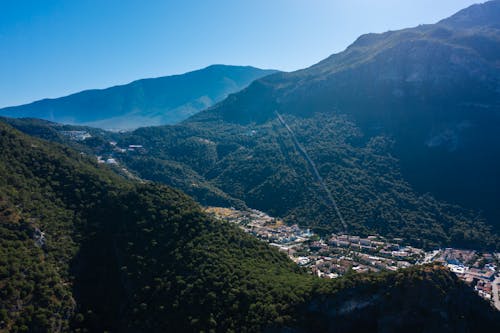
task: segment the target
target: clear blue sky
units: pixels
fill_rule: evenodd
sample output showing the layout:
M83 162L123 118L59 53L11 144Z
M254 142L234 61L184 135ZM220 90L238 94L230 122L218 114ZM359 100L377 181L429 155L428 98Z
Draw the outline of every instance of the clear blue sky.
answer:
M425 23L434 23L479 0L197 0L0 0L0 106L20 104L47 97L58 97L89 88L101 88L129 82L135 79L181 73L216 63L254 66L288 71L306 67L334 53L341 51L363 33L393 30Z

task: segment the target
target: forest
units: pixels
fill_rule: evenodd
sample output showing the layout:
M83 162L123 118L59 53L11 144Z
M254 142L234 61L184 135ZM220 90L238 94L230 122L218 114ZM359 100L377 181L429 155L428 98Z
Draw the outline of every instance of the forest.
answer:
M196 193L193 188L213 188L212 193L221 193L244 202L247 206L261 210L290 222L312 228L321 234L344 231L339 219L307 161L297 148L288 132L276 118L261 124L244 125L225 122L198 122L194 119L175 126L143 128L122 136L119 141L122 146L138 142L148 149L146 153L127 156L122 161L141 177L177 186L204 205L220 205L220 199ZM450 246L483 249L497 249L500 245L498 234L479 212L437 199L429 193L419 193L402 175L400 160L396 157L394 140L388 135L367 136L351 117L341 114L318 114L311 117L284 116L296 137L315 164L328 189L333 195L348 226L348 232L364 235L375 233L390 237L401 237L411 244L429 249L441 246ZM184 184L172 182L179 177L190 180ZM164 166L172 163L181 166L175 170Z
M349 276L333 281L322 280L308 274L275 249L245 234L233 225L214 220L203 214L198 204L181 192L159 184L126 180L91 158L69 147L30 137L4 124L0 124L0 147L4 157L0 165L0 223L0 295L0 330L18 332L163 331L167 328L179 331L260 331L265 329L284 330L288 327L303 331L314 331L318 324L328 328L341 318L346 329L381 326L403 328L419 325L425 328L452 328L459 325L473 329L498 325L498 314L453 275L439 266L426 266L393 273ZM371 301L366 308L334 314L327 310L331 301L340 305L368 297ZM430 299L424 305L414 298L408 303L401 288L426 295ZM447 315L430 324L424 317L443 312ZM402 322L390 320L396 313L408 319ZM361 314L370 319L361 324L356 320ZM400 302L405 302L405 311L400 310Z

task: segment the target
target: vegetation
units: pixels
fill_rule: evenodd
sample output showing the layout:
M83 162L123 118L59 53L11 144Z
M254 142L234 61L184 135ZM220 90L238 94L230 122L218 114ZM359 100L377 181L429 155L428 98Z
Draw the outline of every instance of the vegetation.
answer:
M412 244L427 248L442 246L499 249L500 217L500 185L497 173L500 168L498 115L500 111L498 88L500 82L497 15L500 11L499 1L491 1L480 6L475 6L437 24L378 34L364 35L343 52L334 55L307 69L291 73L277 73L258 80L239 93L175 126L141 128L133 132L114 136L119 145L141 144L146 152L115 156L129 169L144 179L160 182L180 189L202 204L257 208L275 216L313 228L319 233L345 231L324 189L332 193L347 224L348 232L363 234L377 233L391 237L402 237ZM29 120L7 121L28 133L50 139L58 129L52 125L34 123ZM77 149L98 155L110 149L106 133L96 133L92 139L83 141ZM316 165L325 184L321 184L304 155L296 146L287 130L277 120L275 110L280 112Z
M460 324L470 328L494 327L497 314L492 309L446 271L433 268L415 268L401 273L352 277L329 282L308 275L276 250L245 234L234 226L209 219L190 198L179 192L161 185L134 183L123 179L70 148L25 136L5 124L0 124L0 146L4 155L0 162L1 198L0 233L0 329L14 332L101 331L193 331L260 331L266 328L281 329L293 327L311 330L319 315L327 326L336 321L322 310L309 311L319 300L332 299L342 301L347 295L364 297L365 293L384 294L401 285L413 286L412 280L433 295L435 290L454 291L474 304L474 310L466 306L456 313L461 317ZM435 327L456 327L450 324L455 317L454 298L443 302L439 297L434 299L437 311L445 311L449 316L439 321ZM401 299L384 297L383 303L373 303L374 309L390 316ZM356 327L358 315L356 311L344 319ZM408 307L418 312L422 307L415 297ZM391 323L402 329L413 323L412 319L405 323ZM447 279L446 283L436 284L433 279Z
M472 202L477 193L483 194L491 218L498 196L498 151L476 148L491 145L498 148L498 32L496 20L500 1L488 2L488 10L466 12L437 25L361 37L351 48L301 72L274 74L177 126L145 128L121 135L91 129L93 138L78 143L69 141L60 131L74 128L30 119L19 120L3 119L21 130L53 142L34 139L0 122L0 331L22 332L103 331L132 332L176 331L180 332L331 331L392 331L461 332L500 331L500 315L442 266L422 266L390 273L345 276L334 280L320 280L302 270L283 254L229 224L208 218L194 201L180 191L156 183L126 180L87 155L112 152L111 138L121 146L143 144L145 151L123 155L119 161L143 178L177 186L203 204L249 206L315 229L318 233L336 231L401 237L420 247L449 246L500 249L499 235L476 213L435 198L455 198L457 202ZM458 166L440 179L435 175L418 190L412 181L426 175L418 163L431 161L437 169L453 165ZM327 194L331 191L348 226L345 230ZM473 181L454 187L454 178L472 171ZM290 130L277 120L275 110L281 112ZM461 197L451 194L456 189L472 189ZM435 183L434 194L422 194ZM470 156L480 163L465 164ZM422 63L413 61L416 54Z
M290 317L281 317L293 303L301 300L311 278L299 272L298 268L283 255L246 235L234 227L209 220L192 200L181 193L162 186L131 184L107 170L101 170L91 161L70 149L26 137L1 124L1 142L4 158L1 165L2 183L2 278L2 303L4 327L14 331L30 330L51 331L66 330L69 326L94 330L148 328L159 330L175 323L178 328L217 328L257 327ZM266 299L267 292L275 296L266 301L273 304L254 307L258 299ZM292 288L297 281L305 282L302 288ZM36 245L42 231L45 239ZM203 301L206 289L211 291Z
M115 155L126 167L144 179L163 183L181 189L202 204L240 208L248 206L311 228L320 234L345 231L324 190L304 156L296 146L287 130L275 118L262 124L241 125L225 122L203 122L191 121L175 126L142 128L130 133L109 137L93 131L94 138L79 143L71 142L72 147L91 154L100 154L111 151L108 141L112 139L118 141L118 146L125 147L132 143L145 146L145 152ZM389 237L399 237L416 246L427 248L450 246L480 249L498 249L500 245L498 234L477 211L472 211L436 199L432 195L418 193L401 172L401 163L396 157L396 141L387 135L368 136L349 116L318 113L310 117L300 118L290 115L282 115L315 164L327 187L336 200L350 233L364 235L376 233ZM47 133L56 127L43 125L34 120L8 120L15 126L30 133Z
M190 185L200 183L216 188L230 197L242 200L246 205L312 228L321 233L344 231L337 215L306 159L295 145L289 133L275 118L262 124L239 125L225 122L200 122L190 121L174 127L143 128L120 138L120 144L140 143L147 148L147 154L130 156L122 160L126 165L144 178L169 183L186 191L203 204L213 205L221 203L212 198L194 193ZM302 118L284 115L287 122L316 165L326 185L337 201L349 232L364 235L376 233L391 237L402 237L412 244L427 248L452 245L458 247L483 248L496 248L500 245L498 236L477 213L437 200L429 194L419 194L405 179L401 172L399 160L394 155L394 140L384 135L368 136L347 116L335 114L316 114L312 117ZM178 164L177 173L167 166L172 163ZM189 181L172 183L178 177Z

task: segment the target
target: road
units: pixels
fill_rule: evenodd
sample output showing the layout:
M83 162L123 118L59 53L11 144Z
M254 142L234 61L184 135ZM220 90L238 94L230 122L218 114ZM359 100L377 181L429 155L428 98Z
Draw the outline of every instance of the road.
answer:
M280 114L276 110L275 113L280 123L286 128L290 135L295 145L302 155L303 155L310 166L317 180L324 190L331 205L334 209L343 227L344 231L347 231L347 225L342 216L335 199L321 176L314 162L310 157L305 149L300 143L296 137L294 132L288 125Z
M500 304L499 293L498 295L499 289L498 285L500 282L500 276L499 276L493 281L492 286L492 290L495 308L500 311Z

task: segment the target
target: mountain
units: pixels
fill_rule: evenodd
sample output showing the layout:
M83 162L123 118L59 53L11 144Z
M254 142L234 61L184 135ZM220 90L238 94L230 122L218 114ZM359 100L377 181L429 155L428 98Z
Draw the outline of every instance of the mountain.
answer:
M392 134L398 130L405 132L410 121L420 121L415 125L439 127L436 123L469 116L486 116L495 113L499 106L498 93L500 70L500 54L498 14L500 5L499 1L491 1L481 5L476 5L462 11L451 17L436 24L378 34L363 35L343 52L333 55L309 68L291 73L279 73L257 81L240 94L232 96L212 110L194 118L201 120L215 117L238 123L262 122L275 117L274 110L278 110L282 113L309 117L316 112L339 112L352 114L361 125L375 133L385 130ZM449 143L440 145L449 150L460 148ZM253 100L256 95L262 98L257 101Z
M500 209L498 205L500 184L500 33L497 17L500 12L500 1L491 1L481 5L474 5L441 22L403 30L362 36L344 51L308 68L290 73L277 73L255 81L246 89L176 125L144 128L118 136L118 146L143 145L144 153L118 155L111 153L140 177L179 187L203 204L214 204L215 197L202 194L196 189L212 187L229 197L292 223L297 222L320 233L339 231L367 235L373 233L402 238L415 245L427 248L447 246L500 249Z
M24 117L39 118L62 123L77 124L109 129L129 129L146 126L177 123L194 114L220 101L230 94L234 93L246 87L254 80L276 72L272 70L263 70L252 67L214 65L203 69L179 75L139 80L128 84L100 90L87 90L61 98L40 100L29 104L0 109L0 115L12 117Z
M119 146L144 145L144 154L118 154L92 142L92 151L116 157L138 176L180 188L203 204L233 206L246 205L312 228L317 232L345 231L367 235L377 233L392 237L401 237L413 244L427 248L450 245L473 248L499 248L499 195L500 139L499 29L496 19L500 1L493 1L468 8L436 24L380 34L364 35L344 51L306 69L290 73L278 73L258 80L239 93L175 126L142 128L115 138ZM29 121L7 120L14 126L34 134L41 129Z
M89 158L65 146L31 138L0 122L0 145L2 152L0 163L0 261L0 316L0 329L10 331L55 332L73 330L105 331L164 331L167 327L181 331L196 331L209 327L225 331L232 327L258 327L289 318L290 306L302 301L311 279L284 255L242 232L234 226L212 220L203 214L198 206L184 194L167 187L127 181ZM276 302L260 301L268 297L276 297Z
M144 145L141 153L117 154L104 139L80 142L96 154L116 158L137 176L179 188L203 204L241 207L245 205L311 228L320 234L336 231L365 235L376 233L391 237L399 237L419 247L430 248L441 246L500 249L499 199L500 137L499 29L496 19L500 2L493 1L470 7L436 24L378 34L363 35L344 51L306 69L290 73L277 73L255 81L246 89L176 125L144 128L114 137L119 146ZM32 134L59 131L56 125L44 126L34 125L32 121L6 119L13 125Z
M275 110L286 116L311 119L317 114L328 115L347 115L363 133L364 143L377 136L389 138L395 144L391 154L398 159L403 177L420 193L431 193L436 198L482 212L490 222L498 225L500 218L500 179L497 174L500 167L500 30L498 19L500 12L500 1L492 1L479 5L474 5L439 23L380 34L363 35L343 52L334 55L309 68L292 73L281 73L259 80L239 94L232 96L209 111L194 117L190 121L208 122L221 119L234 124L262 124L276 119Z
M0 330L16 332L113 331L128 332L155 332L166 331L189 332L208 330L219 332L238 331L315 332L319 330L346 332L365 330L396 331L409 330L440 332L496 330L500 322L498 313L447 270L438 266L413 267L396 273L360 274L334 280L323 280L307 274L284 255L239 230L236 226L208 218L192 200L180 192L161 185L128 181L69 147L30 137L0 122L0 237Z

